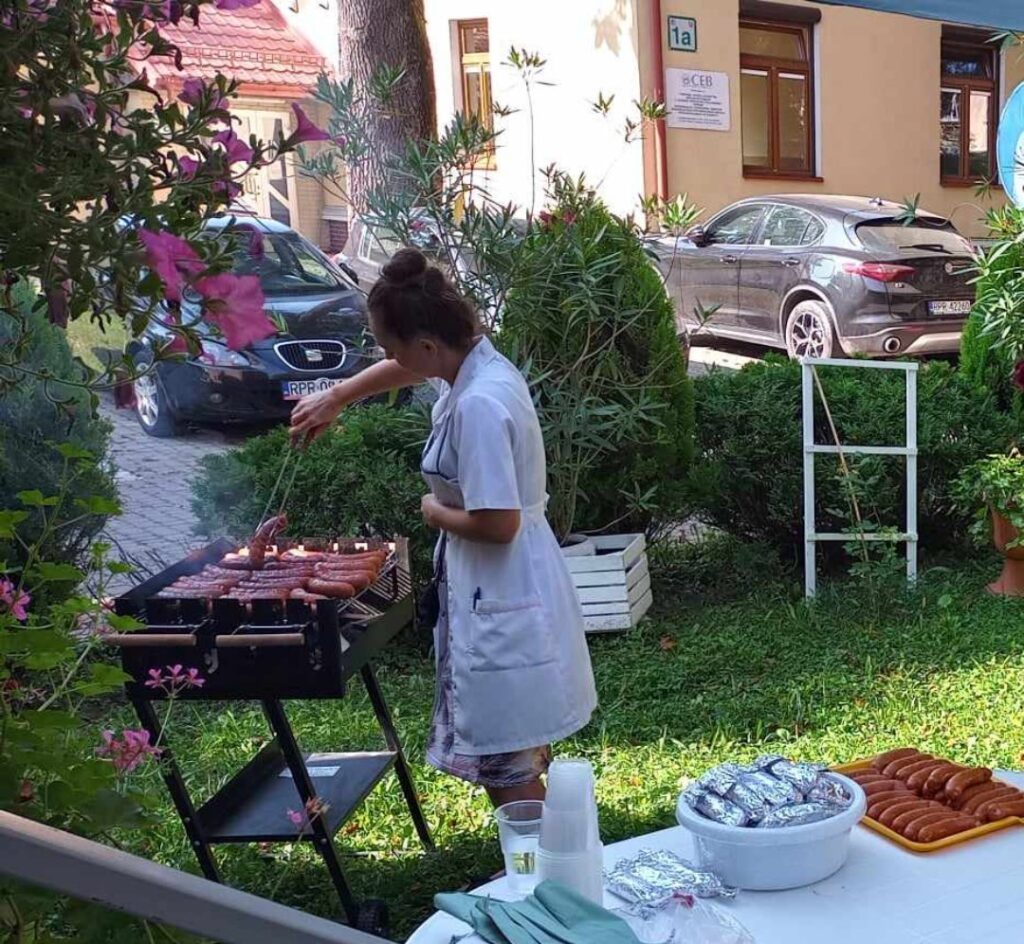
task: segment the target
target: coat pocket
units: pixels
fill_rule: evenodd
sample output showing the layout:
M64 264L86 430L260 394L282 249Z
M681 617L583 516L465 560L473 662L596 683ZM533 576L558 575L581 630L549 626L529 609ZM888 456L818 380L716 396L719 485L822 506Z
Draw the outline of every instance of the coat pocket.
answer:
M471 670L476 671L497 671L541 665L551 662L555 656L551 632L541 599L535 596L515 600L493 599L478 599L471 613L472 636L471 641Z

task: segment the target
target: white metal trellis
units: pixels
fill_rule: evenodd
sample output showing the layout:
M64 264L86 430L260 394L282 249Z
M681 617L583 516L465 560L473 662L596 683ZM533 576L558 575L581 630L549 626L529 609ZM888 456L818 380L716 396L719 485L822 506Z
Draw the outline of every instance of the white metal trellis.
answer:
M844 360L829 358L802 358L802 395L804 486L805 574L805 596L814 597L816 590L816 542L847 542L854 540L902 542L906 543L906 570L908 582L913 582L917 575L918 524L917 519L917 385L918 363L901 361ZM906 456L906 524L904 533L879 532L862 534L818 532L816 527L815 504L815 454L855 454ZM906 443L902 446L868 445L816 444L814 434L814 380L816 367L831 367L869 369L904 370L906 379Z

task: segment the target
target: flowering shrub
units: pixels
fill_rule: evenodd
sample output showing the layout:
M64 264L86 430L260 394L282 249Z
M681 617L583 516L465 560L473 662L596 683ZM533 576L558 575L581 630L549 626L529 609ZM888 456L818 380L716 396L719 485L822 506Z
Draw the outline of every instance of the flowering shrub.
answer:
M223 75L186 81L176 100L169 100L150 84L145 63L156 58L180 58L180 51L160 33L164 23L200 22L203 6L239 10L260 0L116 0L112 5L96 0L6 0L0 32L0 124L3 130L0 190L7 198L0 209L0 320L12 319L19 325L13 342L0 351L0 393L33 375L21 363L29 332L11 300L11 286L27 281L38 286L51 320L60 324L85 316L105 326L117 318L136 338L152 318L161 318L175 337L157 356L172 357L199 350L193 321L183 324L179 307L182 287L193 286L203 301L202 317L234 348L273 332L256 280L231 275L232 250L242 235L229 226L221 239L196 239L205 222L241 192L240 180L255 167L272 162L303 143L326 136L295 106L298 129L293 135L268 142L241 139L232 126L230 104L238 84ZM81 382L97 387L132 374L134 365L126 358Z

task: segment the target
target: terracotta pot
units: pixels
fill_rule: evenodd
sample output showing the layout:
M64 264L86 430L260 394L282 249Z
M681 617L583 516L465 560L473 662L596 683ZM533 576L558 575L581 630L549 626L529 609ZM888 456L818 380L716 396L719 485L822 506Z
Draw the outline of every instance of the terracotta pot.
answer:
M1000 578L988 586L990 593L1006 596L1024 597L1024 545L1008 548L1007 545L1018 539L1019 531L1002 515L993 508L992 513L994 543L998 551L1004 555L1004 566Z

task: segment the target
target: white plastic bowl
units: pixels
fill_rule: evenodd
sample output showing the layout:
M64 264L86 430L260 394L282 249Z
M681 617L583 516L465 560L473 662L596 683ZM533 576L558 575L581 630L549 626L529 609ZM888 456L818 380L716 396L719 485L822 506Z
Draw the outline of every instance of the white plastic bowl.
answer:
M842 812L826 820L799 826L768 829L729 826L709 820L692 809L681 794L677 803L677 821L692 834L700 866L714 871L725 883L738 888L754 890L777 890L801 887L825 879L841 868L847 859L850 833L865 813L867 804L863 790L857 783L839 774L832 774L842 781L853 796L853 802Z

